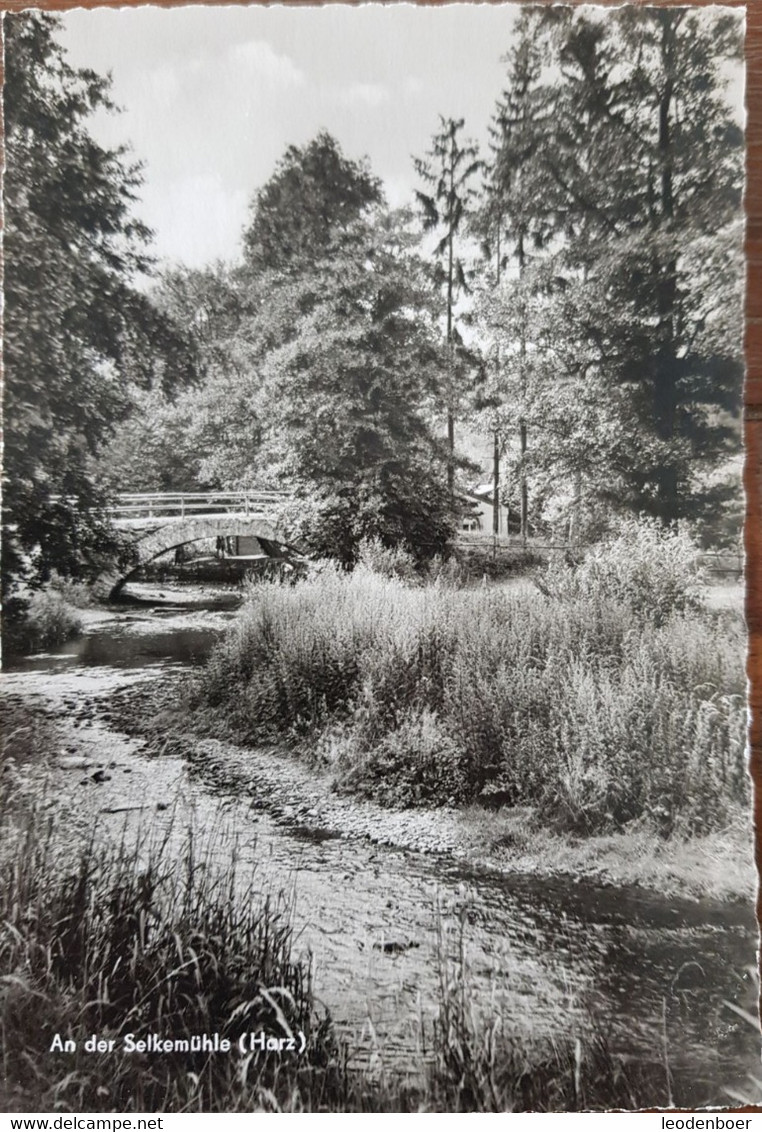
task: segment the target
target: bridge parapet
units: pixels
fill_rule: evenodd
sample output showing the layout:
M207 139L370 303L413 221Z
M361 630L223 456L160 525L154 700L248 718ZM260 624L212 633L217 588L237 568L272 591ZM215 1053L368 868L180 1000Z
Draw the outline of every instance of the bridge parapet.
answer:
M116 504L106 510L114 521L145 518L182 518L193 515L236 513L245 516L270 513L289 499L289 493L280 491L243 490L222 492L174 493L159 492L153 493L123 493L118 496Z

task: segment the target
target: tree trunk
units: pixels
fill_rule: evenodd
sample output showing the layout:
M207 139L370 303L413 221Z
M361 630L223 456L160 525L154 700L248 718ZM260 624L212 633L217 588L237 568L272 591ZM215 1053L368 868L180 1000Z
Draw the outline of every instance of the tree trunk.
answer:
M450 496L454 500L454 424L453 401L454 392L453 335L454 250L453 246L454 240L453 221L451 215L448 237L447 311L448 396L448 415L447 419L448 443L447 485ZM450 203L454 195L454 169L453 165L454 157L451 151L450 170ZM451 143L454 150L454 135Z
M580 470L576 469L574 475L574 495L572 501L570 518L568 528L568 544L572 547L580 542L581 510L582 478Z
M500 531L499 497L500 481L499 438L499 434L496 429L493 434L493 526L494 546L496 552L497 542Z
M493 433L493 521L494 553L496 557L500 523L499 508L500 466L499 433L496 426ZM500 238L502 218L498 210L496 238L496 286L499 287L501 279L501 247ZM495 383L496 391L499 387L500 373L500 348L498 339L496 344L495 359L496 379ZM510 532L506 528L506 536Z
M677 299L677 260L671 256L664 265L657 258L654 265L657 281L657 306L659 322L659 347L657 351L654 396L655 419L660 438L667 442L674 440L679 394L677 383L677 357L675 337L675 310ZM661 227L670 228L674 215L673 156L671 121L674 94L674 76L676 33L679 21L674 13L663 12L661 16L661 54L665 80L659 103L659 132ZM676 518L678 511L679 470L674 459L667 456L667 462L661 465L657 492L659 517L665 521Z
M451 409L448 409L447 422L448 454L447 477L448 493L454 498L454 416Z
M522 544L526 545L528 534L528 489L525 462L527 447L527 425L523 418L520 423L520 529ZM525 411L525 405L527 389L526 374L526 308L522 309L520 350L521 356L521 406L522 418ZM520 278L523 274L525 265L524 232L520 229L519 234L517 252Z
M527 447L527 428L525 423L521 421L520 428L520 445L521 463L520 496L520 528L522 543L526 545L528 534L528 488L524 464Z

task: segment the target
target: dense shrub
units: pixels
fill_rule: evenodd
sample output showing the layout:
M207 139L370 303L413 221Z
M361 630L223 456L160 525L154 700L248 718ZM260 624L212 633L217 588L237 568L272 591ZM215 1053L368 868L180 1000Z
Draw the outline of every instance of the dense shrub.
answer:
M456 568L461 578L473 582L479 582L486 578L493 581L504 580L527 574L531 570L545 563L546 557L544 552L531 546L512 545L493 548L482 542L476 542L470 545L466 543L459 544L448 560L451 570Z
M364 539L359 545L356 568L364 569L383 577L394 578L410 582L420 581L421 575L410 552L400 545L391 548L384 545L379 538Z
M474 799L487 785L517 804L538 804L546 820L585 831L618 828L637 818L651 822L666 834L676 827L700 831L724 824L735 805L746 800L744 634L740 617L669 615L634 617L632 600L580 588L562 596L499 588L455 589L437 584L417 588L361 570L350 576L330 570L291 589L261 590L212 656L201 681L205 701L221 706L243 736L253 741L281 738L332 762L339 783L386 800L416 804Z
M93 603L93 594L89 585L85 582L61 575L53 569L47 584L48 589L58 594L67 604L75 609L82 609L91 607Z
M7 609L5 614L3 639L5 647L9 653L33 652L57 646L78 635L82 629L82 621L80 615L68 599L70 595L65 595L52 586L48 586L32 592L28 600L18 603L10 617Z
M561 555L556 555L537 579L539 588L545 593L560 599L579 598L594 600L613 600L627 607L634 616L662 623L674 612L700 611L702 576L697 564L698 549L685 531L665 527L653 519L642 517L622 519L618 532L590 548L580 563L569 562Z

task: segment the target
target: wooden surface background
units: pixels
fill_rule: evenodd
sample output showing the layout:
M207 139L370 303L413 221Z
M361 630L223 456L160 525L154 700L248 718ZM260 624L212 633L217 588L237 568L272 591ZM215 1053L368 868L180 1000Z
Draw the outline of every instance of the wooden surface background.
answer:
M750 682L750 764L754 787L754 822L756 834L756 860L758 873L762 873L762 845L760 837L762 822L762 0L724 0L726 6L746 9L747 116L746 255L747 269L745 350L747 367L744 400L746 458L745 463L746 515L745 541L746 551L746 604L749 639L748 673ZM32 8L63 10L74 8L138 6L144 0L41 0L32 4L17 0L0 0L0 10L17 11ZM649 6L679 7L709 5L714 0L648 0ZM757 918L762 923L762 888L757 896ZM598 0L606 6L619 6L622 0ZM289 0L292 5L309 4L315 0ZM647 0L628 0L645 7ZM585 0L564 0L568 3L579 4ZM162 7L181 6L173 3L162 3ZM438 0L429 0L432 7Z

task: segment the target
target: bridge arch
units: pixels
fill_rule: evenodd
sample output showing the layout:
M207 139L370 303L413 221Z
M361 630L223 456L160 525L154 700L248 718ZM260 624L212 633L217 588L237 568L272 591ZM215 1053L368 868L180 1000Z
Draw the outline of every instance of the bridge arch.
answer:
M284 541L283 535L274 523L260 516L225 514L209 516L199 515L185 518L165 519L159 525L145 519L145 526L132 525L129 529L134 535L135 560L125 569L114 568L103 572L95 583L94 589L97 597L104 600L114 600L126 582L138 569L163 554L180 546L205 539L219 537L252 536L271 541Z

